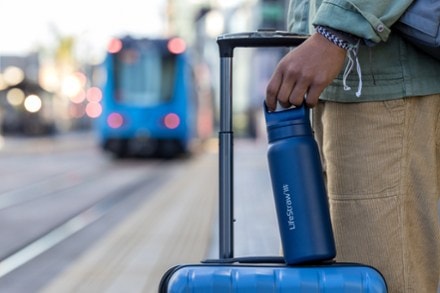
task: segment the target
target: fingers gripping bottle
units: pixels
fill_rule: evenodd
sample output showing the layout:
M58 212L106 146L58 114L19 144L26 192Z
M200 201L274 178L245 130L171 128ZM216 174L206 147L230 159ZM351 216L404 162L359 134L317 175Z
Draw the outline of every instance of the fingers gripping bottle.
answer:
M336 252L330 217L328 202L318 148L312 132L309 116L309 109L305 106L269 113L265 104L265 116L269 143L268 152L268 161L283 251L286 264L296 264L329 260L336 256Z

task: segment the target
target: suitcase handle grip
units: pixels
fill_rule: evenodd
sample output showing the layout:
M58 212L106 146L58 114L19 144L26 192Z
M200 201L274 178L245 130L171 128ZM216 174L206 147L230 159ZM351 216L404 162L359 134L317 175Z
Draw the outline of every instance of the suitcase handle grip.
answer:
M284 31L268 30L259 30L255 32L233 33L225 34L218 36L217 41L220 52L220 57L233 57L233 50L237 47L294 47L299 45L309 37L305 35L300 35Z

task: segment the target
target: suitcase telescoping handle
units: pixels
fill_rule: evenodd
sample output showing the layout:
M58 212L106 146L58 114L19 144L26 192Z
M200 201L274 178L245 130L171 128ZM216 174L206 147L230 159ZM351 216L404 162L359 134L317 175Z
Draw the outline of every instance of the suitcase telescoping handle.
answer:
M233 57L233 52L234 48L242 47L243 48L247 47L251 48L266 47L294 47L299 45L306 40L308 36L295 34L290 32L270 30L259 30L255 32L231 33L218 36L217 41L220 53L220 58L227 57Z
M234 234L233 229L233 145L232 108L232 61L234 49L240 47L246 48L263 47L293 47L297 46L307 39L307 36L298 35L286 32L264 30L255 32L237 33L220 35L217 39L220 52L220 118L219 141L219 259L229 259L234 257L233 248L233 238Z

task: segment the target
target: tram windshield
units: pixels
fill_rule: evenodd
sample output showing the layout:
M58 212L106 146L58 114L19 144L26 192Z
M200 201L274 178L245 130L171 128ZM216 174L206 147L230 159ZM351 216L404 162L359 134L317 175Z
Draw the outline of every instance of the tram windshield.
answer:
M176 61L176 56L167 52L163 52L159 47L151 46L147 48L132 48L122 49L119 53L115 54L114 65L114 75L115 97L118 102L138 106L151 106L170 101L173 95Z

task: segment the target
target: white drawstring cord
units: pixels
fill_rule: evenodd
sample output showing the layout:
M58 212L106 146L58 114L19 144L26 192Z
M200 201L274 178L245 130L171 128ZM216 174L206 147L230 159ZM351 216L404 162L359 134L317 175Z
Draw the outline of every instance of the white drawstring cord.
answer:
M359 80L358 85L358 89L355 96L359 97L361 96L362 86L362 78L361 69L357 54L358 52L359 44L360 40L358 42L355 46L351 46L347 49L347 53L348 61L343 74L343 86L345 91L347 91L351 90L351 87L347 85L347 79L351 72L355 64Z
M360 39L354 44L350 43L334 34L325 27L321 26L317 26L316 29L317 32L341 48L345 49L347 52L348 61L343 74L343 87L345 91L351 90L351 87L347 85L347 79L353 68L356 64L356 70L359 78L358 89L355 94L358 99L361 95L362 89L362 77L360 64L358 58L358 51L360 43Z

